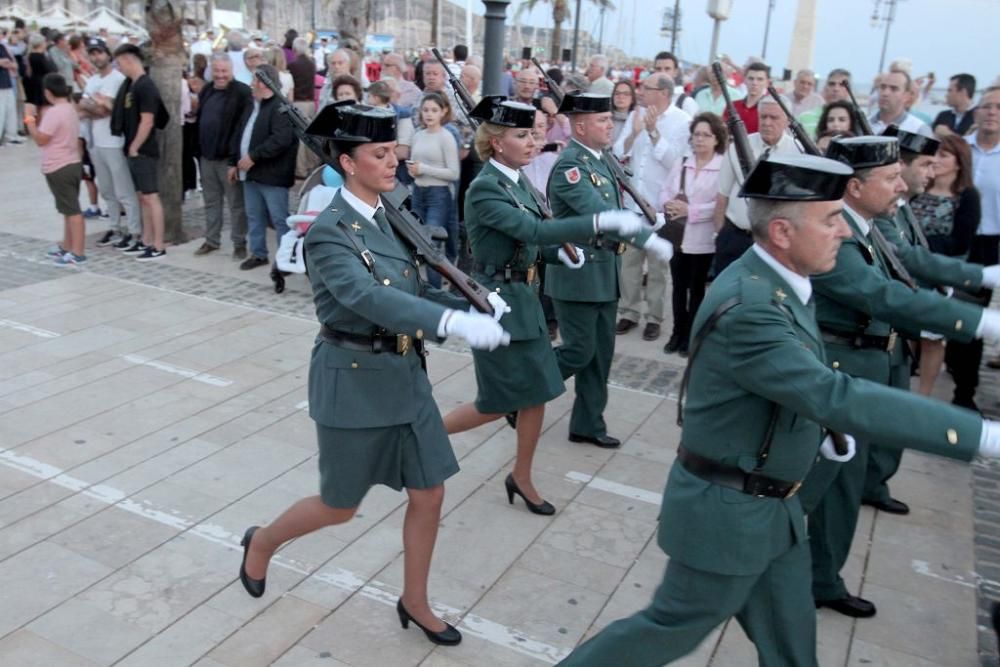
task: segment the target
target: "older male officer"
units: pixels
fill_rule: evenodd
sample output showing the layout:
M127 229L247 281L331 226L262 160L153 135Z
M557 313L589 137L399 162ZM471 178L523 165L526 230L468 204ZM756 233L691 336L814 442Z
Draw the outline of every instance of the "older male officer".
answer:
M576 270L557 264L547 266L545 292L552 298L563 341L556 354L564 379L576 375L576 394L569 429L569 439L574 442L584 442L607 448L619 447L621 441L608 435L603 413L607 402L607 383L615 346L615 315L620 292L619 275L626 239L598 234L591 240L583 268ZM561 218L623 208L620 191L607 160L616 159L608 151L612 136L611 102L608 96L588 94L566 94L558 113L570 115L572 139L553 167L548 184L548 196L554 217ZM655 262L668 263L673 251L671 244L655 235L651 226L626 242L644 249Z
M827 154L852 166L857 171L849 181L844 197L844 213L852 236L840 246L835 269L814 278L817 316L829 364L847 374L890 385L894 367L906 367L899 330L915 333L926 329L964 342L981 337L993 339L1000 335L1000 314L904 284L892 277L910 278L872 220L892 207L904 190L896 138L867 136L832 141ZM852 617L868 617L876 614L875 604L849 593L839 573L846 561L855 530L862 496L871 441L858 434L857 455L847 465L833 465L823 461L812 470L802 490L803 502L810 516L809 531L813 565L813 589L816 603ZM893 442L878 438L878 444L896 446Z
M666 486L660 518L659 544L671 557L651 605L631 617L615 622L573 652L562 664L568 667L600 665L650 666L666 664L692 651L718 625L734 615L757 648L760 665L816 666L815 614L810 588L809 556L803 511L795 491L818 455L846 459L851 453L838 454L823 426L884 442L967 460L977 452L1000 457L1000 423L983 421L973 413L939 402L850 377L828 366L812 306L810 276L833 268L841 240L850 236L839 202L852 169L822 157L773 155L757 163L741 194L751 198L750 215L755 244L716 279L695 319L688 375L690 399L684 409L682 442Z
M923 193L933 173L933 164L940 142L928 135L910 132L891 126L883 132L883 136L895 136L899 143L902 171L901 176L907 188L894 213L875 217L875 225L886 239L893 245L893 249L903 266L920 285L927 288L950 287L973 291L986 287L993 289L1000 283L1000 266L985 267L931 251L926 237L909 204L912 199ZM862 503L890 513L906 514L910 511L907 505L891 496L887 482L898 469L902 454L900 450L873 444L870 449ZM911 366L908 359L892 368L890 386L909 390ZM943 342L922 347L921 359L935 349L939 351L938 364L944 353Z

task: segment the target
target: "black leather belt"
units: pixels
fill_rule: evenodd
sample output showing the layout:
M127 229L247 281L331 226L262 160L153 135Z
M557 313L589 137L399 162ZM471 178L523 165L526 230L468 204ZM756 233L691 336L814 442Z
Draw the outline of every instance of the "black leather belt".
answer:
M791 482L779 480L756 473L748 473L735 466L726 465L696 454L680 445L676 457L687 471L708 482L736 490L758 497L769 497L786 499L794 496L801 486L801 481Z
M620 242L609 240L599 240L592 245L596 249L605 249L619 255L624 253L626 249L626 245L624 242Z
M727 218L724 222L724 226L728 226L732 230L748 237L752 236L751 231L742 228L737 225Z
M537 272L536 266L534 263L526 269L521 270L517 269L505 268L492 274L487 274L487 267L496 265L489 265L476 262L474 265L474 271L487 275L492 280L506 282L534 283Z
M821 335L823 340L829 343L845 345L857 349L877 349L892 353L894 349L897 341L898 335L896 331L891 331L890 336L879 336L863 334L847 334L826 329L821 328Z
M405 334L378 333L369 335L334 330L323 324L321 328L319 335L327 343L348 349L377 353L394 353L402 356L408 354L412 349L422 354L423 340L416 340Z

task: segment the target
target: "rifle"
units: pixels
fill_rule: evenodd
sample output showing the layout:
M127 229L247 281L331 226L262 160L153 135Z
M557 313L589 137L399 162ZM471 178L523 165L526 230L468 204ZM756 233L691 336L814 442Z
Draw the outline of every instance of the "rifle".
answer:
M447 75L463 113L473 130L477 130L480 124L478 120L472 117L471 113L475 106L474 98L465 86L451 71L436 47L431 49L432 53L442 66ZM520 178L542 214L543 219L550 219L554 217L545 199L526 176L521 172ZM572 263L577 264L579 260L575 245L564 243L560 246Z
M788 120L790 129L802 148L804 153L817 156L822 156L821 152L806 131L802 125L793 115L782 100L777 90L772 86L767 87L768 92L782 110Z
M385 206L387 219L395 234L420 258L430 267L436 270L450 282L469 302L478 311L489 314L494 312L486 297L490 292L452 264L428 240L421 230L422 225L405 205L409 192L399 183L391 192L379 194ZM288 117L296 136L326 164L333 167L334 163L325 151L319 139L306 133L309 122L294 105L285 98L277 84L264 72L257 70L254 75L274 94L280 105L280 111Z
M748 176L753 167L755 160L749 144L747 129L742 119L736 112L731 99L720 61L713 61L712 66L712 71L722 91L725 100L726 112L726 122L737 156L744 179Z
M620 188L632 198L650 225L654 226L658 223L656 210L638 191L631 183L630 176L626 171L620 160L609 151L604 151L610 158L602 161L611 171ZM562 103L564 95L559 85L548 74L537 59L533 56L532 61L539 70L556 102L559 107Z
M868 119L863 113L857 102L852 89L848 81L845 79L842 84L845 88L850 98L854 111L854 115L863 134L868 135L873 135L875 134Z

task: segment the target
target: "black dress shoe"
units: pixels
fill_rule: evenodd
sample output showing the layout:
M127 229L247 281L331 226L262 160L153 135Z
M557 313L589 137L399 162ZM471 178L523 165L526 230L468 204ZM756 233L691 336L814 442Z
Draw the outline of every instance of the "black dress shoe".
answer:
M672 353L676 353L679 349L681 340L680 336L676 333L672 333L668 341L664 347L664 352L669 354Z
M547 328L550 341L555 341L558 335L558 326L557 322L553 321L549 321L547 324Z
M511 412L504 415L504 416L507 423L512 429L516 430L517 426L517 420L518 412Z
M431 642L439 645L452 646L459 644L462 638L461 633L453 626L445 622L446 628L445 630L438 632L433 631L426 628L413 618L405 608L400 597L397 603L397 612L403 629L407 629L411 621L424 632L427 637Z
M870 506L884 512L900 515L906 515L910 513L910 509L906 503L890 497L887 501L873 501L863 500L861 504Z
M645 326L642 336L643 340L650 341L654 341L660 337L661 329L660 324L648 322Z
M553 515L555 512L555 507L543 499L541 503L536 504L530 501L521 491L514 480L511 473L507 475L505 482L505 486L509 503L513 506L513 500L515 494L521 497L528 509L533 513L541 515Z
M682 337L680 341L679 347L677 351L677 354L682 357L686 358L688 355L689 342L687 337Z
M587 436L578 434L570 433L568 438L571 442L588 443L604 448L616 448L621 445L621 441L616 438L607 435Z
M835 600L816 600L815 603L816 608L825 607L849 617L858 618L866 618L873 617L876 613L876 608L873 603L860 597L848 594L846 597Z
M259 526L250 526L246 531L241 543L244 549L243 558L239 572L240 580L246 591L253 597L258 598L265 593L266 577L258 580L248 576L245 568L247 556L253 536Z
M626 333L638 326L638 323L631 320L625 318L621 318L617 323L615 328L615 332L618 336Z

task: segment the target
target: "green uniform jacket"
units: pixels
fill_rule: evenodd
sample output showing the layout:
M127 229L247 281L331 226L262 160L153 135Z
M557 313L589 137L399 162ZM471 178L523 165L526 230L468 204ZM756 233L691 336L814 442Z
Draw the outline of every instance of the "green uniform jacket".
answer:
M703 456L748 470L753 469L775 404L781 406L769 456L762 473L786 481L802 480L816 460L825 427L899 447L907 447L969 461L978 449L983 422L974 413L937 401L849 377L826 366L821 338L812 308L801 304L791 287L751 249L722 273L712 285L696 317L692 331L698 332L710 315L732 297L741 303L719 319L693 361L682 433L683 447ZM658 540L663 551L687 566L705 571L733 575L759 574L794 542L806 540L803 512L797 495L788 499L760 498L704 481L687 471L678 461L671 470L663 499Z
M574 139L564 150L551 170L547 191L553 214L557 219L579 215L591 215L604 211L622 208L621 193L609 167ZM546 268L545 292L554 299L584 302L605 302L618 301L619 295L620 255L604 246L622 240L640 248L653 232L651 227L626 240L602 234L590 239L585 266L577 270L554 264ZM603 159L614 159L606 154Z
M492 276L508 267L515 271L524 271L539 260L540 246L566 241L586 243L594 236L593 215L584 215L558 220L545 220L532 197L520 182L515 183L488 162L468 188L465 201L465 218L470 245L477 267L472 276L481 284L500 293L512 310L500 320L513 341L531 339L548 334L543 312L537 298L537 285L520 282L505 282ZM545 248L546 260L557 262L557 247ZM582 268L573 272L580 273L587 267Z
M857 220L845 211L844 215L853 233L839 248L835 269L812 278L815 291L817 320L822 328L843 335L863 334L888 337L893 327L918 335L921 330L928 330L964 342L972 341L982 315L981 308L923 289L914 290L892 278L878 250L862 232ZM890 366L904 363L904 343L899 340L891 354L872 348L861 349L834 343L826 343L826 356L832 366L852 375L888 384Z
M894 216L880 216L875 219L875 224L883 234L894 246L897 256L908 271L925 287L949 286L971 291L977 290L981 287L982 275L982 267L956 258L933 252L921 242L917 228L919 224L908 204L901 204Z
M466 300L428 286L420 278L412 255L400 241L386 235L347 204L338 191L330 206L316 218L305 237L305 253L318 321L334 330L369 335L381 329L391 333L407 334L416 339L437 338L438 323L447 308L468 309ZM309 379L309 414L317 423L336 428L369 428L412 423L421 409L417 397L430 401L430 385L417 354L376 353L340 347L318 339L312 351ZM366 248L375 262L370 273L360 254Z

